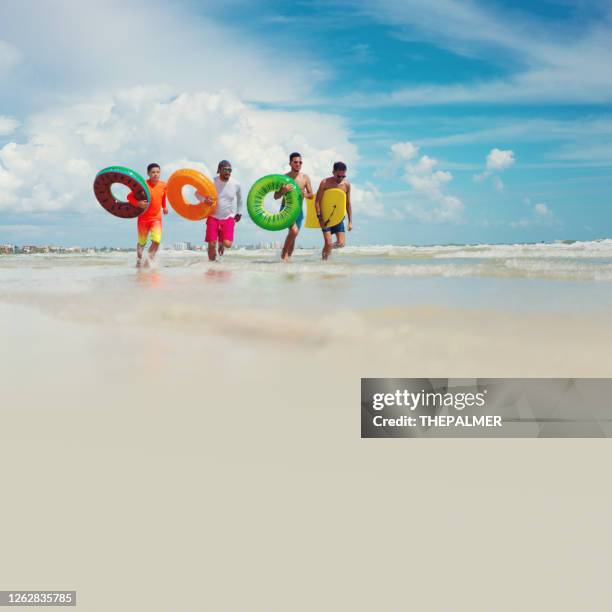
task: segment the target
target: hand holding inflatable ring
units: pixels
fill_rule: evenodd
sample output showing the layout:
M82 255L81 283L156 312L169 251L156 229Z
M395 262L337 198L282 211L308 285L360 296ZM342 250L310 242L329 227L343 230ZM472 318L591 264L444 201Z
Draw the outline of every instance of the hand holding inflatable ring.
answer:
M190 169L179 169L172 174L168 180L167 185L167 198L175 212L186 219L195 221L204 219L214 213L217 203L217 193L213 181L198 171ZM183 195L182 190L185 185L189 185L195 188L203 197L203 201L197 204L192 204L186 201Z
M271 231L277 231L289 228L296 221L302 208L303 195L302 191L294 180L285 175L274 174L262 177L253 184L247 197L247 210L254 223L263 229ZM269 212L264 205L264 198L268 193L286 189L285 184L294 187L286 192L283 199L284 207L278 212Z

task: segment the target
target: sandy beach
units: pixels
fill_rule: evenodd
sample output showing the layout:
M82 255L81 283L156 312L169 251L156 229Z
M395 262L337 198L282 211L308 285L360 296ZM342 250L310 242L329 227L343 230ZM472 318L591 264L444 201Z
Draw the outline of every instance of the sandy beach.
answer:
M611 333L607 281L503 277L479 274L413 277L394 273L351 273L351 252L326 269L309 254L285 268L264 252L245 264L237 253L214 265L195 255L162 254L157 270L137 273L130 255L0 261L0 324L4 350L0 442L4 488L2 582L12 588L77 588L80 610L399 610L417 605L419 610L471 610L581 609L588 595L590 609L604 609L612 594L605 571L612 533L607 527L612 498L606 477L611 451L607 440L360 440L359 427L360 377L609 377Z

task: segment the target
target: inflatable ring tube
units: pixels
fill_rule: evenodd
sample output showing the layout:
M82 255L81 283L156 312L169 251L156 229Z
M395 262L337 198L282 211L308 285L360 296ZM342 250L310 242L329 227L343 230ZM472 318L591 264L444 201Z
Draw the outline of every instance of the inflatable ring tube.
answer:
M94 194L99 203L110 213L121 218L133 218L138 216L143 213L147 209L142 209L126 201L117 200L113 194L111 188L114 183L118 183L124 185L130 189L137 200L146 200L150 203L151 198L149 190L144 178L134 171L128 168L119 166L112 166L103 169L97 173L93 185Z
M247 199L247 210L254 223L265 230L277 231L289 228L295 223L302 208L302 191L293 179L285 175L274 174L264 176L256 181L250 189ZM278 191L286 183L292 184L294 188L284 195L285 206L278 213L271 213L264 208L264 199L267 194Z
M199 172L191 169L179 169L172 174L168 180L167 185L167 197L175 212L186 219L196 221L204 219L214 213L217 203L217 192L213 181ZM204 196L205 200L197 204L191 204L185 200L183 195L182 190L185 185L189 185L197 189L198 192Z

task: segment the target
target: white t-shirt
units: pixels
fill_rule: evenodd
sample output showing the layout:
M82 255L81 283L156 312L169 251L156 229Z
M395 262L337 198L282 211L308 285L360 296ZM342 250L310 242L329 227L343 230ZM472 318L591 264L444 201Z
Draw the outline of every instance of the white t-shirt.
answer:
M214 182L217 192L217 206L213 217L220 220L226 219L232 217L236 214L242 214L243 203L240 185L230 178L228 181L223 181L216 175Z

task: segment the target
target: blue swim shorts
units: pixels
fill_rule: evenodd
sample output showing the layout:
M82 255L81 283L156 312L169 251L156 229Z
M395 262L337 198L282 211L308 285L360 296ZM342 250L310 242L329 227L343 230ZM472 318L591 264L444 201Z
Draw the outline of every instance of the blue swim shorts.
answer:
M302 224L304 219L304 216L303 209L301 208L298 216L295 222L298 228L298 230L301 229ZM284 200L280 207L280 211L281 210L285 207Z
M341 222L336 225L329 227L323 228L322 231L325 232L331 232L332 234L343 233L345 232L344 219Z
M302 208L295 222L297 225L299 230L301 228L304 218L304 214Z

